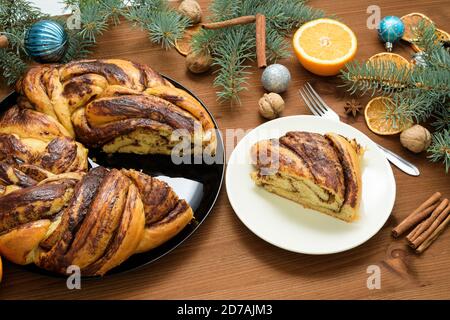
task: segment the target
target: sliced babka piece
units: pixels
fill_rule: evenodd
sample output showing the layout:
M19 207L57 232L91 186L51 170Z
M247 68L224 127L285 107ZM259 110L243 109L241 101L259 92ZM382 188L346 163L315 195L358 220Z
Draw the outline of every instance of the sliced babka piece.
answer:
M359 157L362 149L354 142L349 142L346 138L332 133L324 135L306 132L289 132L281 138L259 141L253 146L251 151L253 162L257 169L251 175L256 184L263 187L271 192L299 203L306 207L322 212L348 222L353 221L357 218L361 191L361 172L359 166Z

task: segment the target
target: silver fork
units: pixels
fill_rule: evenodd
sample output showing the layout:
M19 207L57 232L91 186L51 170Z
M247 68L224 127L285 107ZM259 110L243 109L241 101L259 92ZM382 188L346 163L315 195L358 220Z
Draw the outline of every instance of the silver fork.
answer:
M339 115L330 108L323 100L308 82L306 82L306 85L302 88L298 90L302 98L310 110L315 116L319 116L330 119L336 121L340 121ZM418 176L420 173L417 167L393 152L389 150L378 144L376 145L384 152L387 159L401 170L406 173L413 176Z

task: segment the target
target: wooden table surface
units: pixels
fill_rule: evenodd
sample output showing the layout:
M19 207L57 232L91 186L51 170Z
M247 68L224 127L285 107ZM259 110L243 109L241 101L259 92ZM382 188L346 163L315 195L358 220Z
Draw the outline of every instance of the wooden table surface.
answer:
M297 95L296 89L306 81L312 81L328 103L342 116L343 121L359 129L375 141L403 156L417 165L421 171L420 177L411 177L393 168L397 186L396 202L391 216L383 228L371 239L361 246L343 253L323 256L311 256L287 252L262 241L242 224L232 210L224 186L211 214L192 237L169 255L150 265L129 273L93 280L82 281L82 290L68 290L64 279L57 279L28 272L17 266L4 261L4 276L0 288L0 299L190 299L219 298L306 299L371 299L450 298L450 278L448 272L450 264L450 230L446 231L423 255L418 256L406 249L405 258L410 277L401 277L382 263L393 249L404 248L404 240L393 240L390 235L391 228L436 190L450 198L450 175L446 175L442 164L430 164L425 154L414 155L401 147L398 137L382 137L369 132L361 115L355 119L345 116L342 109L349 98L342 89L336 86L340 82L335 78L320 78L306 72L293 57L281 62L289 68L292 78L290 88L283 96L286 102L285 115L310 114ZM221 129L232 128L253 128L265 121L257 113L257 101L264 92L259 80L262 71L253 67L247 90L241 95L242 105L231 107L227 104L218 104L213 86L213 75L193 75L186 71L183 58L174 50L166 51L150 43L145 32L132 28L125 22L119 26L113 27L100 38L93 56L99 58L125 58L148 64L157 70L177 80L193 90L208 106L216 118ZM339 17L355 31L359 44L357 58L364 59L383 50L383 45L378 41L376 31L366 28L367 7L372 4L381 6L381 16L392 15L402 16L413 11L425 13L442 29L450 31L450 7L447 0L424 0L420 1L388 0L371 1L351 0L330 1L314 0L309 3ZM371 264L381 267L381 289L368 290L366 283L368 276L367 269ZM394 50L409 59L412 51L404 45L398 45ZM10 91L4 84L0 86L0 99ZM202 8L206 9L209 1L200 1ZM368 98L361 98L364 105Z

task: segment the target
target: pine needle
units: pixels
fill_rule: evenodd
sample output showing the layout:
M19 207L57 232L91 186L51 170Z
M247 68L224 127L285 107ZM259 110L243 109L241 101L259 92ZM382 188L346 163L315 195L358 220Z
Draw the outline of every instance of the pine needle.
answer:
M16 54L12 52L8 51L4 49L0 49L0 68L3 74L2 74L8 85L13 85L20 77L27 68L27 64L23 62L21 58Z
M214 83L214 86L224 88L218 94L219 99L226 100L234 99L239 102L239 93L246 88L242 85L246 83L249 72L245 71L250 67L245 65L246 60L254 58L253 47L255 44L255 40L248 36L248 32L246 32L245 28L236 28L229 32L225 33L223 41L217 44L213 51L214 59L213 65L219 67Z
M443 130L438 132L433 135L433 141L431 145L427 151L431 154L427 157L433 162L437 162L442 161L445 165L446 174L449 172L450 166L450 130Z

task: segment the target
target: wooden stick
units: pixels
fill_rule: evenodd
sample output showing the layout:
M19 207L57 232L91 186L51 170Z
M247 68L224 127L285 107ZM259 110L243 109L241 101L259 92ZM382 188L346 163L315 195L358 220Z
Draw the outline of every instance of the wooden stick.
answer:
M441 192L436 192L416 209L405 219L395 228L392 230L392 234L394 237L398 237L406 231L413 227L423 220L435 209L437 205L430 210L430 207L434 204L439 200L441 196Z
M0 35L0 48L4 48L8 47L9 43L8 38L4 35Z
M433 211L431 215L425 220L416 227L406 238L407 240L410 244L415 240L426 230L427 230L436 219L442 211L446 208L449 203L449 199L444 199Z
M256 21L256 17L252 15L253 16L243 16L236 18L235 18L228 20L216 22L202 24L202 27L206 29L217 29L234 26L238 25L242 25L252 23Z
M264 15L258 13L257 15L256 13L256 50L257 62L258 68L262 68L267 66L266 55L266 19Z
M438 237L446 228L449 225L450 221L450 215L448 215L444 222L440 224L438 228L436 228L433 232L433 233L414 251L419 254L426 250Z
M450 205L447 205L447 206L437 217L433 222L428 229L418 236L410 245L411 247L415 249L419 247L424 241L430 237L432 233L436 230L443 221L445 221L448 216L450 212Z

